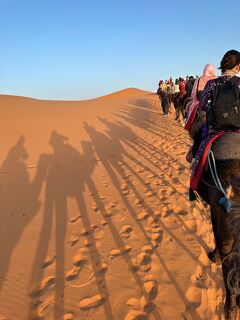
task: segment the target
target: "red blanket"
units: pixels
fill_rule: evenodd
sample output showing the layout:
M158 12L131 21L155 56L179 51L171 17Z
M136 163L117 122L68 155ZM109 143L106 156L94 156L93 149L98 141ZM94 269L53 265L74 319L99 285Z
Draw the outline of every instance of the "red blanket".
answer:
M220 132L211 137L206 146L201 157L199 164L195 173L192 173L192 175L190 181L190 186L193 190L197 191L199 183L201 179L203 170L205 165L208 154L213 142L223 134L229 132L225 132L224 131Z

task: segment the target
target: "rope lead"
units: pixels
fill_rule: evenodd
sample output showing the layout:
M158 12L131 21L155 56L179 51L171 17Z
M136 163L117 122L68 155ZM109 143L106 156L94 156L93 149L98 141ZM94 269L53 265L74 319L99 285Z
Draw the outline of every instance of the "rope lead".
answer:
M219 205L220 205L225 208L224 209L228 214L230 210L232 206L232 204L230 200L229 200L225 191L223 188L217 172L216 163L214 155L214 154L211 149L208 154L208 162L211 173L215 184L217 188L224 196L219 201ZM212 159L212 164L211 162ZM211 156L211 160L210 158Z

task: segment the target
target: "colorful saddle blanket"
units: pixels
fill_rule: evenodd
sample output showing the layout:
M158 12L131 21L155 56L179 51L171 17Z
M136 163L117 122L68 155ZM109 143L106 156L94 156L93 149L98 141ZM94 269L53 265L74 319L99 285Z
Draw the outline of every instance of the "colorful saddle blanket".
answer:
M216 160L240 159L240 134L235 135L240 132L240 130L236 131L223 131L213 134L215 135L210 136L203 140L200 146L199 150L203 151L197 153L195 160L192 166L192 173L190 181L190 186L193 190L197 191L207 159L208 154L211 148ZM219 148L214 142L218 139L224 146L224 148Z

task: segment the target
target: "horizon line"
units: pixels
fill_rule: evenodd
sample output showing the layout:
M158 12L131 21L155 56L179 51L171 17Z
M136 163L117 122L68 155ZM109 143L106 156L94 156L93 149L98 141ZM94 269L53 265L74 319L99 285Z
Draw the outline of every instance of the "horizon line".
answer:
M150 93L154 93L156 92L145 89L133 87L128 87L119 90L108 93L104 95L93 97L95 98L83 98L75 99L67 98L63 99L47 98L39 98L31 96L20 95L16 94L2 93L0 93L0 97L4 96L13 97L23 98L41 101L60 101L75 102L79 102L93 100L106 97L112 95L119 93L123 91L132 90L146 91Z

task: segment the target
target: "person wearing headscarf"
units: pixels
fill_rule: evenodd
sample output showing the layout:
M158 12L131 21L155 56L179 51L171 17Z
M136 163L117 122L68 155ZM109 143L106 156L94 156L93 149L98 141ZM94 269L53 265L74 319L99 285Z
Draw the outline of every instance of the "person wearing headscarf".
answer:
M194 140L199 139L198 135L201 133L197 133L197 132L203 124L203 122L201 118L196 114L198 114L199 104L200 98L201 100L202 93L208 81L213 79L216 77L215 74L215 68L213 64L208 64L204 66L203 75L198 78L197 79L194 84L191 95L192 102L189 104L187 112L187 118L185 126L185 129L188 130L190 135ZM193 146L191 146L188 152L186 157L187 161L191 162L193 158L193 153L195 153L196 152L195 147L193 151Z

